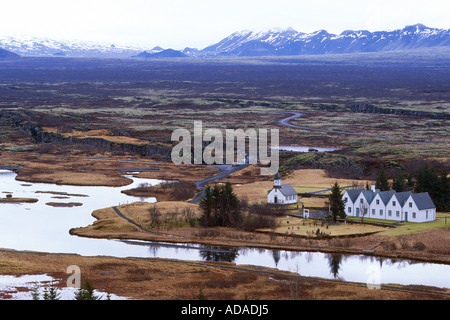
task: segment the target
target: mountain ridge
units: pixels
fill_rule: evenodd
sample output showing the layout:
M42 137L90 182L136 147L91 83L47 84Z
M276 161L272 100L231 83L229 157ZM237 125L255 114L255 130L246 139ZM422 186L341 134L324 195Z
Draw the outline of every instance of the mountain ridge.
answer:
M235 32L215 43L201 49L187 47L182 50L165 49L158 46L150 48L128 45L116 45L108 43L99 43L87 41L60 41L44 38L26 38L0 37L0 48L22 56L55 56L78 57L125 58L160 58L183 57L211 57L244 56L284 56L368 52L380 52L446 46L450 46L450 29L431 28L419 23L390 31L345 30L339 34L334 34L322 29L308 33L300 32L291 28L283 29L277 28L261 31L244 30Z
M266 32L242 31L234 33L218 42L207 47L199 52L197 56L224 56L285 55L328 54L339 53L372 52L411 49L424 48L438 46L450 46L450 30L444 29L430 28L422 24L416 24L392 31L379 31L371 32L367 30L345 30L339 35L329 33L325 30L318 30L311 33L298 32L291 28L284 30L270 30Z

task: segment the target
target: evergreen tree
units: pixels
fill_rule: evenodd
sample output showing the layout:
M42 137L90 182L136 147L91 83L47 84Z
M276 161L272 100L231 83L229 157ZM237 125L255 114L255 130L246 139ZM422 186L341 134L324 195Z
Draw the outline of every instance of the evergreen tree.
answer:
M228 226L237 225L240 220L240 202L234 191L231 183L228 182L221 186L216 184L213 188L209 187L209 186L205 188L205 194L202 200L199 202L199 206L202 212L200 222L202 226Z
M39 300L40 295L39 292L39 286L37 284L33 287L32 291L31 296L32 294L32 300Z
M437 201L436 206L438 210L443 211L450 211L450 180L448 177L448 173L446 169L444 169L441 173L438 180L438 185L436 195Z
M205 188L204 196L199 203L199 206L203 214L202 215L200 219L200 224L203 226L211 226L212 224L212 209L213 205L212 196L212 191L210 185Z
M223 212L222 214L225 221L225 225L237 225L240 219L239 200L233 190L232 184L230 182L226 182L226 183L222 188L222 198L223 204L222 208Z
M52 284L48 290L48 298L45 300L59 300L60 298L60 296L58 292L57 293L57 288L53 285Z
M343 193L338 183L336 181L335 183L331 188L331 192L328 197L329 199L330 208L331 212L334 222L336 222L338 217L343 218L347 217L346 216L345 211L345 205L344 201L342 197Z
M445 168L439 175L436 171L435 168L427 163L419 169L416 174L415 192L419 193L422 192L428 192L435 205L438 211L450 211L450 181L448 177L448 173Z
M409 190L411 190L409 191L414 190L415 186L415 185L412 174L410 172L407 176L407 184L406 182L407 187L407 191Z
M84 285L76 292L75 296L75 300L99 300L100 298L95 295L94 292L94 288L88 280L86 280Z
M407 187L406 179L401 170L394 176L392 184L392 190L394 190L397 192L402 192L408 190L408 185Z
M59 300L60 296L57 291L57 289L54 285L53 282L50 287L45 287L43 290L43 300ZM36 290L32 294L33 300L39 300L39 295L36 288Z
M390 190L389 182L385 173L384 167L382 166L378 175L376 179L375 187L381 191L386 191Z
M416 179L415 192L419 193L424 192L429 192L430 196L435 195L438 188L439 177L435 169L427 163L419 169L416 174Z
M224 222L223 216L223 212L222 205L223 207L222 195L222 191L219 185L215 184L212 190L212 205L213 203L212 212L212 226L224 226L225 220Z

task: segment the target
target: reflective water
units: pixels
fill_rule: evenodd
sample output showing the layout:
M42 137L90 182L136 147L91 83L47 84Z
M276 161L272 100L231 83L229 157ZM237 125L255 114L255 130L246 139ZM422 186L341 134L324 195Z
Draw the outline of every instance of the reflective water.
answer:
M311 147L306 146L279 146L277 147L273 147L271 148L276 148L281 151L303 152L310 152ZM317 147L313 147L311 148L315 150L318 152L329 152L339 150L339 148L327 148Z
M12 193L14 197L38 198L38 203L10 204L0 203L0 248L60 253L74 253L87 256L144 257L155 257L196 261L230 261L240 265L245 264L271 267L299 273L305 276L342 279L347 281L428 285L450 288L450 266L445 265L376 258L360 255L332 255L315 252L295 252L275 250L218 247L188 244L177 244L83 238L69 235L69 230L74 227L86 226L94 222L95 218L91 216L93 210L143 200L143 199L127 196L119 191L131 188L143 183L158 184L159 180L133 178L130 174L133 183L124 187L93 187L71 186L37 183L28 183L15 180L16 174L9 171L1 171L0 176L0 197L5 197L5 192ZM47 206L46 202L80 202L81 206L68 208ZM66 192L65 199L54 198L62 195L49 192ZM144 199L150 202L157 199Z

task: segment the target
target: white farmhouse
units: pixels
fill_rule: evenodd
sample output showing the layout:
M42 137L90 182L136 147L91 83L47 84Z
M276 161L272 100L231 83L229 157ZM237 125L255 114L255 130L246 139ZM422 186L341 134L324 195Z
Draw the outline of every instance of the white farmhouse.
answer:
M273 184L273 188L268 191L268 204L297 204L297 193L293 187L289 184L281 184L281 177L278 171L274 177Z
M346 204L345 212L348 216L373 218L377 219L416 222L424 222L436 220L436 208L428 193L419 193L415 194L410 191L405 192L385 191L380 191L372 186L372 190L356 189L346 190L343 195L343 199Z

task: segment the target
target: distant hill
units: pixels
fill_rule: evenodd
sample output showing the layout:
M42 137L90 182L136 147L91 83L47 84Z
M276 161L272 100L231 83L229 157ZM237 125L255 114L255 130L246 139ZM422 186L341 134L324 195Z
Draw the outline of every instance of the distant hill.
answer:
M131 57L134 58L169 58L184 57L188 57L187 55L180 51L175 50L171 49L166 49L161 51L155 52L149 52L145 51L137 55Z
M145 48L133 46L119 45L108 43L103 43L88 41L64 40L57 40L45 38L33 37L0 37L0 48L13 52L24 57L71 57L100 58L127 58L132 55L142 52Z
M7 50L1 49L0 47L0 59L14 58L18 58L20 56L16 54Z

